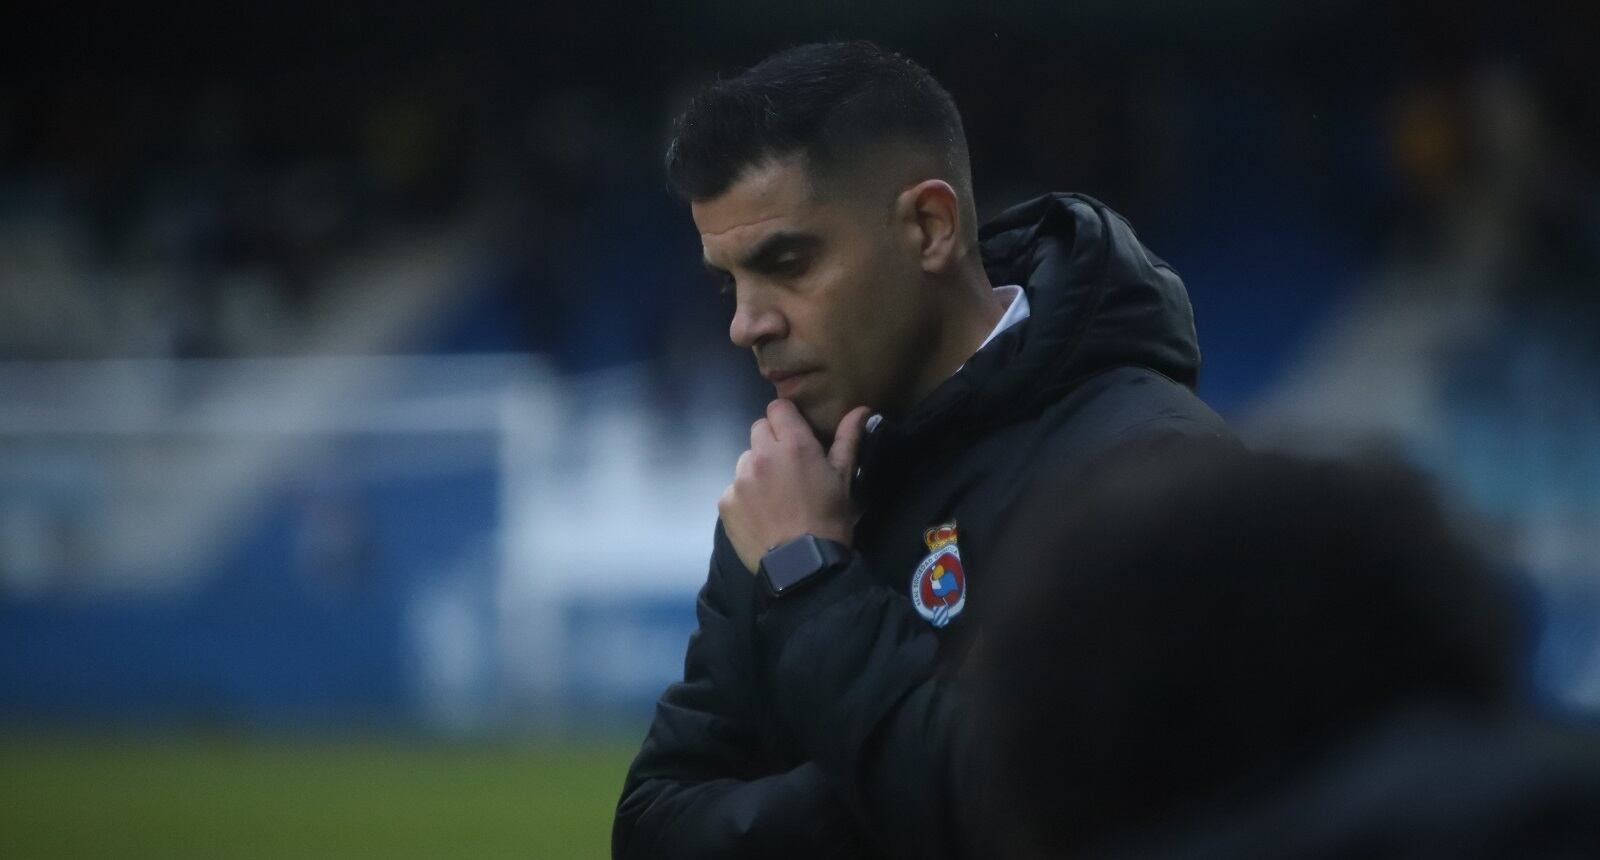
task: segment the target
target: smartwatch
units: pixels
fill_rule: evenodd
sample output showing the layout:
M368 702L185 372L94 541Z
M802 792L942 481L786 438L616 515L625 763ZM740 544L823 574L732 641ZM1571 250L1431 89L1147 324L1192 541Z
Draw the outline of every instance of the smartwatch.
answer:
M812 582L822 579L824 575L846 565L851 557L851 550L839 542L820 538L808 533L774 547L764 555L759 565L759 575L765 580L768 592L774 597L783 597Z

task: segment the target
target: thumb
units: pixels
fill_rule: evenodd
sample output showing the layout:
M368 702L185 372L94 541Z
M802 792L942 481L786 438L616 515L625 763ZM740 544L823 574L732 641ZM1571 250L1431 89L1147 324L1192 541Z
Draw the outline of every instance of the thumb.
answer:
M873 411L868 407L862 406L850 411L841 419L828 452L828 461L837 471L847 479L851 477L854 469L866 421Z

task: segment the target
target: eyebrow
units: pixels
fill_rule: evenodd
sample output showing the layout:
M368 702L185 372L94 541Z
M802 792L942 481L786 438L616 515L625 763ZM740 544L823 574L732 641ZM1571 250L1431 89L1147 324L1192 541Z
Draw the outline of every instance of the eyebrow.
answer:
M741 268L760 272L773 270L781 257L788 253L809 251L821 244L821 237L812 233L777 231L765 237L743 256L737 265ZM706 269L715 275L724 275L728 273L703 257L702 263Z

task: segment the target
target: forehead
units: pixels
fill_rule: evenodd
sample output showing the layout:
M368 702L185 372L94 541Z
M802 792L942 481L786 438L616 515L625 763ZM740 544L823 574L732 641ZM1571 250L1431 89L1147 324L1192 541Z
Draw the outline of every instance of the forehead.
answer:
M691 203L691 212L708 258L713 260L759 241L763 236L779 230L792 229L814 217L817 204L810 191L805 170L798 157L765 163L747 170L722 194L715 198Z

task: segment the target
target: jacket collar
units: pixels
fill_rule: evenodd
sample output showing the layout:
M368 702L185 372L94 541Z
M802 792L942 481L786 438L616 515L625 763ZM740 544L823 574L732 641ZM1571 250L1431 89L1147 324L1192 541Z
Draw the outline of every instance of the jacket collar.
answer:
M1032 311L1028 319L1002 332L905 416L878 422L864 441L858 482L893 465L884 455L888 451L925 455L1029 414L1062 396L1087 377L1118 366L1145 366L1191 388L1197 381L1201 358L1187 291L1175 270L1141 244L1127 221L1094 198L1078 194L1052 193L1010 208L980 229L981 254L991 283L1023 285Z

